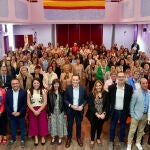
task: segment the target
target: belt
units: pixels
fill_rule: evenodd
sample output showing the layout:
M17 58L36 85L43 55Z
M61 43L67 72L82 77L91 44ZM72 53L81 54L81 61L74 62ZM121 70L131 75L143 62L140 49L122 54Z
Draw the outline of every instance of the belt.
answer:
M145 114L147 114L147 112L142 113Z

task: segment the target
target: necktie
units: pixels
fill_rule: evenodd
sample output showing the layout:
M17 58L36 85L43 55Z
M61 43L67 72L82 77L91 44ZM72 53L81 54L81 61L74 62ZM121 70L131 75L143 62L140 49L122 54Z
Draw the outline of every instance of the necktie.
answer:
M3 74L2 79L4 85L5 82L5 76Z
M6 83L6 76L4 76L4 83Z

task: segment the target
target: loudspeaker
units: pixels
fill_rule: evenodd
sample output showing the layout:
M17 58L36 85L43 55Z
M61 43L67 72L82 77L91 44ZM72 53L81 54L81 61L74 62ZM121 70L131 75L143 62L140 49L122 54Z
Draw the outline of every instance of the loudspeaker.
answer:
M147 28L143 28L143 32L147 32Z

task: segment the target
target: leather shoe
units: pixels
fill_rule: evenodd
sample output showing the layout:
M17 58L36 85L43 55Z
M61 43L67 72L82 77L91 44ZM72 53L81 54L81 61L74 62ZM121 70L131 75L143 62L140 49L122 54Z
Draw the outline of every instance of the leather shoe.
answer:
M81 148L83 145L83 143L80 137L79 139L77 139L78 144Z
M71 144L71 140L69 139L67 139L65 146L67 148L69 148Z

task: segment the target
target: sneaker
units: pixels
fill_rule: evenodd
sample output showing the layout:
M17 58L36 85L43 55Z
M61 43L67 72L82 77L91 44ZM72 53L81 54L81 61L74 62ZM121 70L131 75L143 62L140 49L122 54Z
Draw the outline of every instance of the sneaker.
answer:
M23 141L21 141L21 148L24 148L25 146L25 142Z
M14 140L10 140L8 144L8 146L10 146L14 144L16 142Z
M114 149L114 143L113 142L109 142L109 148L107 149L112 150Z
M142 145L140 143L136 143L136 148L137 146L138 150L143 150Z
M127 144L127 150L131 150L131 144Z

